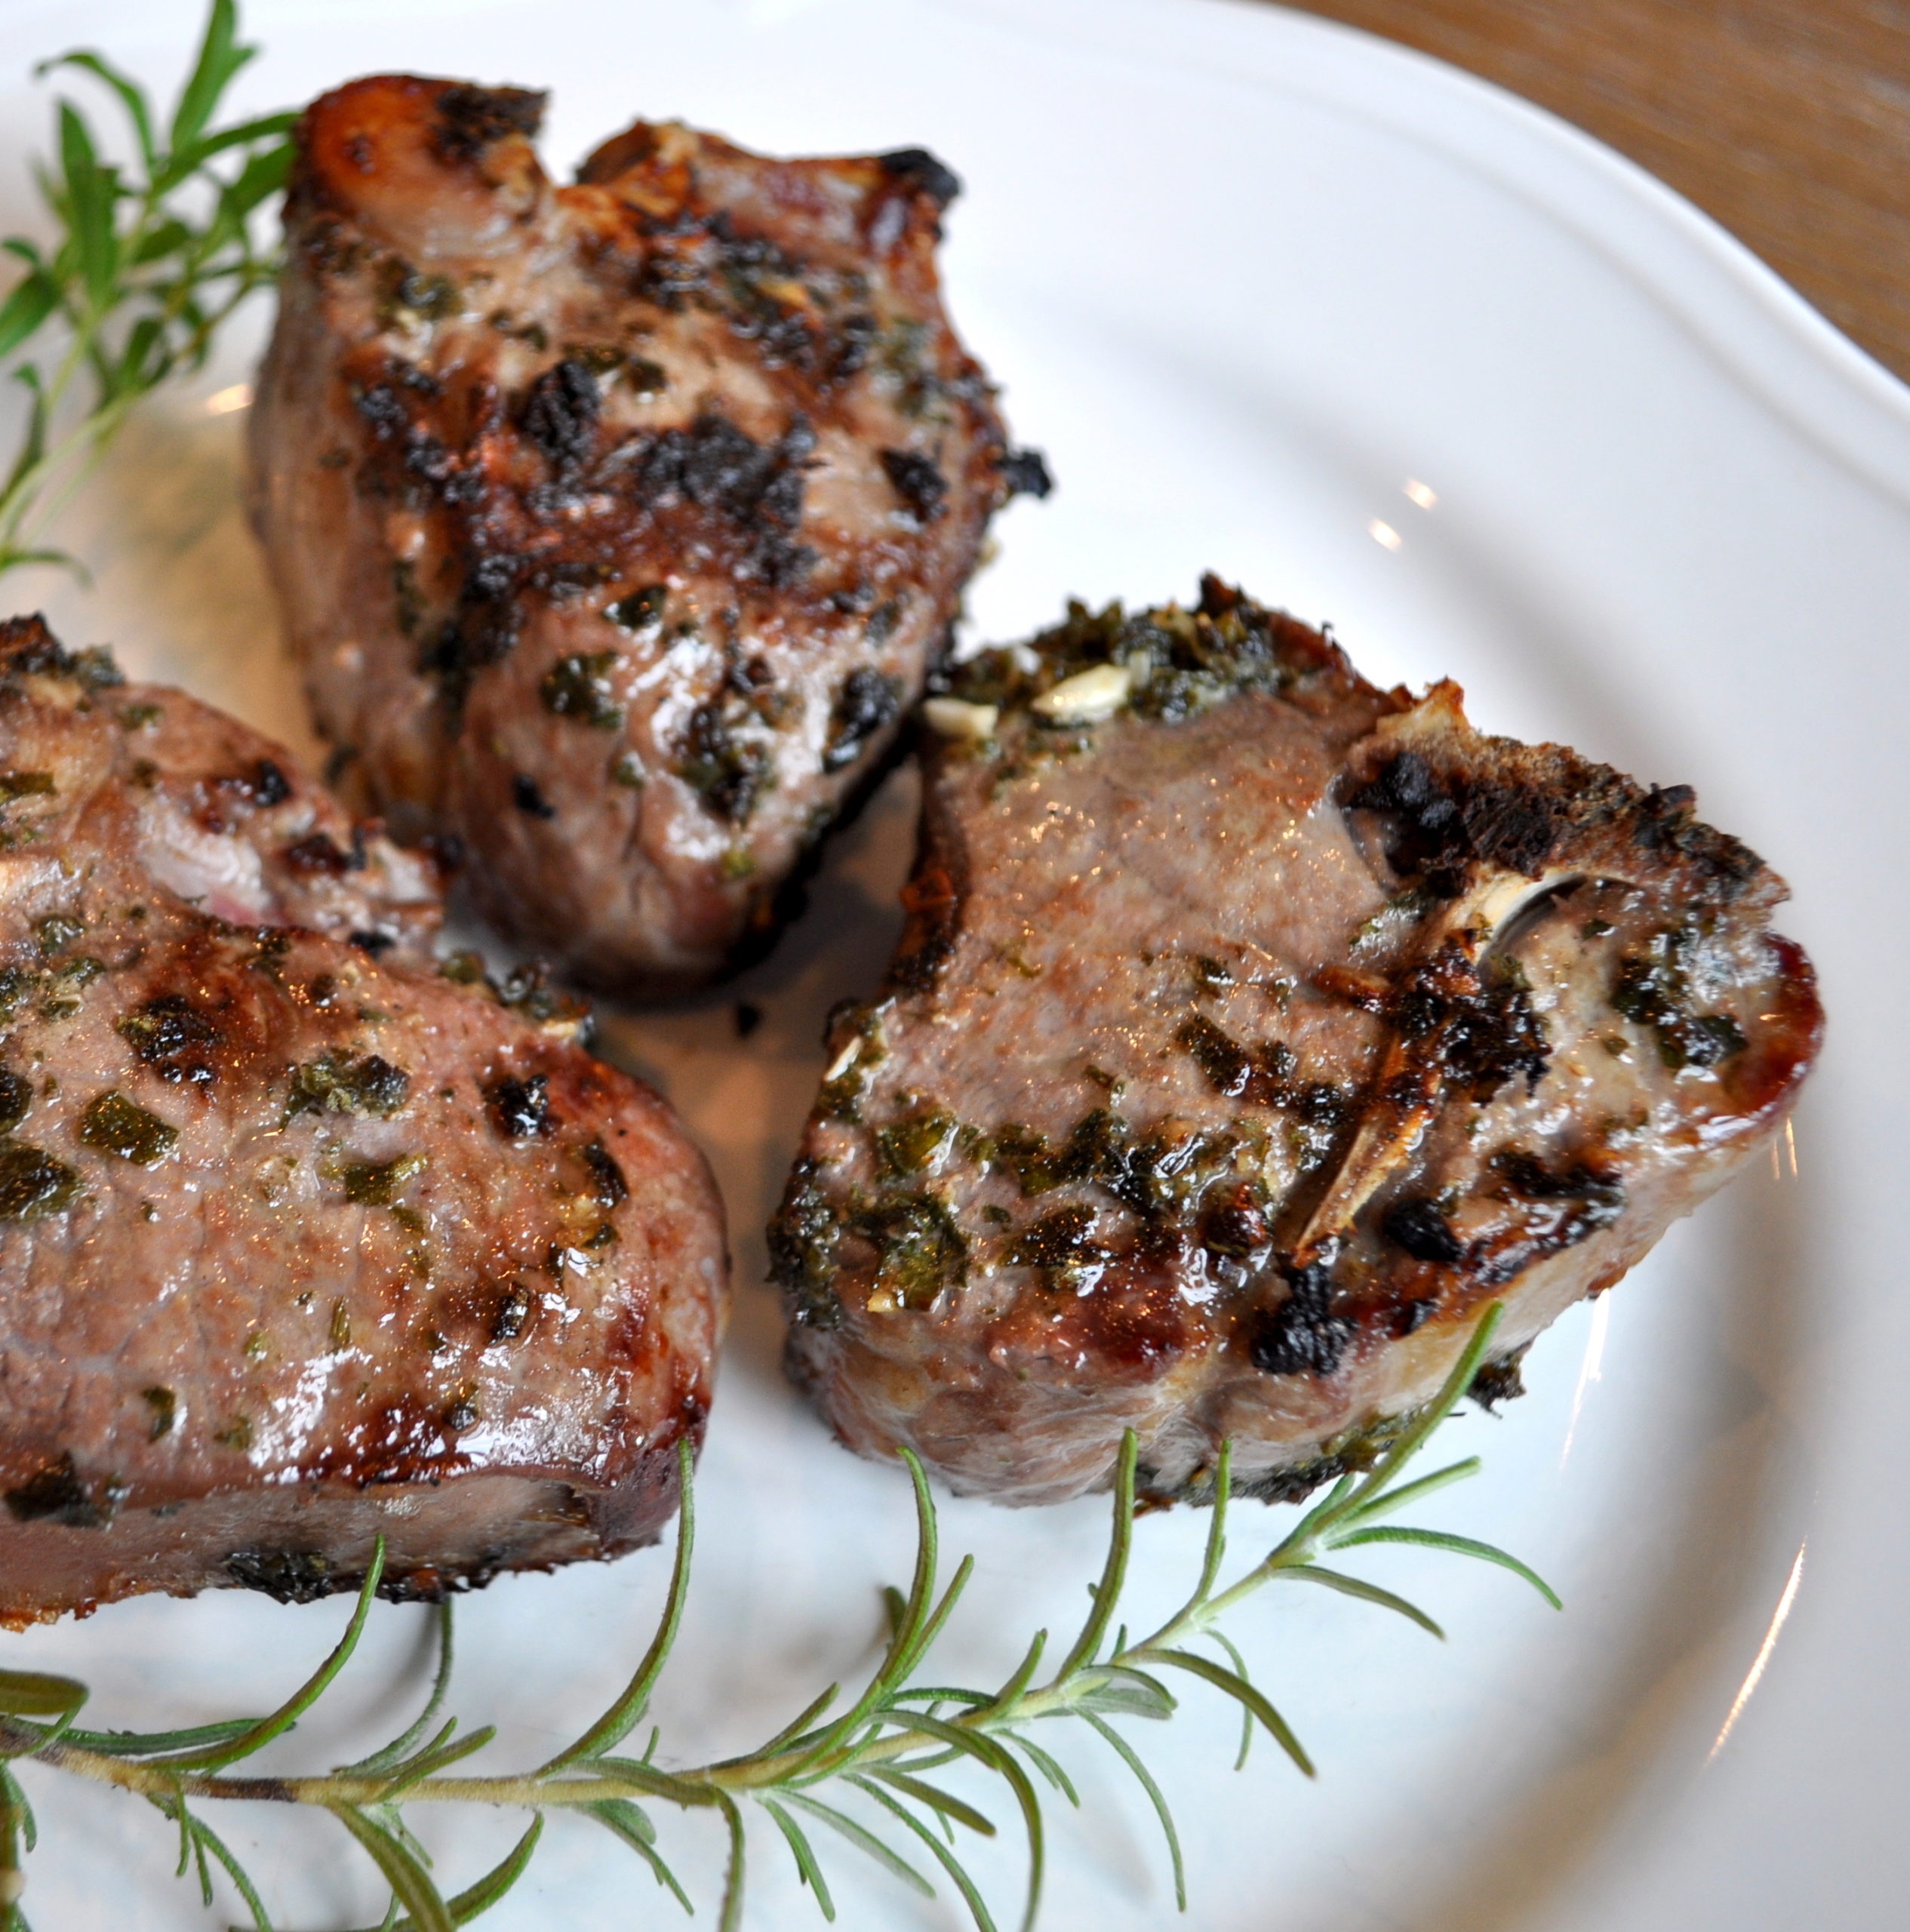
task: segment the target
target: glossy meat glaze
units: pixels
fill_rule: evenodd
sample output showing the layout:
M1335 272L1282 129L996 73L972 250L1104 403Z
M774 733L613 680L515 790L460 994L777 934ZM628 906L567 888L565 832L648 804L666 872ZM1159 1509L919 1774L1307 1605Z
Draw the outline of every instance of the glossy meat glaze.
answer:
M1231 1436L1240 1489L1284 1498L1370 1458L1440 1384L1488 1301L1506 1310L1481 1395L1509 1392L1523 1346L1576 1299L1604 1291L1767 1139L1785 1112L1816 1053L1822 1020L1808 962L1766 922L1784 887L1745 848L1695 820L1689 789L1649 789L1567 752L1474 733L1450 684L1417 701L1366 685L1330 641L1208 579L1197 609L1073 614L1052 633L960 667L927 708L925 808L905 937L881 997L835 1020L829 1071L771 1238L791 1315L790 1366L848 1444L873 1454L908 1443L959 1490L1041 1503L1104 1484L1124 1429L1139 1432L1144 1489L1158 1499L1210 1494L1217 1445Z
M275 744L174 689L124 684L103 653L66 654L35 619L0 624L0 1623L16 1625L138 1592L242 1583L297 1598L356 1583L379 1534L388 1539L387 1594L430 1595L513 1568L617 1554L654 1537L675 1505L677 1444L700 1434L728 1285L721 1208L704 1164L658 1097L576 1044L577 1018L531 977L493 988L466 959L432 962L437 884L431 867L347 817Z
M638 124L595 152L571 186L552 184L532 150L541 95L385 75L324 95L300 123L280 314L252 416L255 515L322 731L353 756L355 780L404 836L433 830L462 840L480 909L577 979L632 996L662 995L706 981L771 939L812 848L879 770L947 632L992 512L1017 488L1046 491L1040 458L1010 454L987 380L952 335L941 306L934 252L955 177L921 150L871 158L771 161L675 124Z

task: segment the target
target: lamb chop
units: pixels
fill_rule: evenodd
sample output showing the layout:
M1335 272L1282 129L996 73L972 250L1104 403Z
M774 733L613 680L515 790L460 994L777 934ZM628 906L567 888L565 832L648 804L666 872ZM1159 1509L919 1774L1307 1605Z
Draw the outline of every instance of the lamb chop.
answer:
M832 1021L828 1073L770 1238L791 1315L789 1365L847 1444L869 1454L909 1444L956 1488L1025 1504L1070 1496L1106 1482L1124 1429L1138 1433L1144 1491L1158 1500L1211 1497L1219 1444L1231 1437L1238 1489L1284 1500L1370 1460L1441 1384L1489 1303L1504 1311L1478 1394L1512 1393L1530 1340L1579 1297L1602 1293L1771 1135L1813 1062L1822 1018L1808 961L1766 923L1785 888L1752 851L1696 820L1689 788L1647 789L1571 752L1476 733L1450 683L1419 700L1368 685L1328 638L1209 578L1196 608L1072 614L1028 648L989 654L952 671L927 706L924 814L904 936L881 995Z
M532 978L493 989L467 958L434 964L428 943L438 918L435 868L347 816L273 743L174 690L125 684L105 654L65 652L36 619L0 623L0 1620L12 1626L140 1592L240 1583L300 1600L356 1583L384 1536L386 1595L429 1597L508 1570L617 1554L654 1538L675 1506L678 1442L700 1434L727 1285L721 1213L707 1172L662 1100L578 1046L575 1014Z
M940 300L934 251L955 177L923 151L838 160L770 161L677 125L638 123L589 157L575 186L552 186L534 154L541 94L384 75L323 96L305 114L286 211L290 260L252 421L256 518L321 728L400 834L448 833L463 841L478 909L586 983L639 996L694 986L767 944L820 837L879 773L946 634L992 512L1016 488L1046 492L1041 458L1009 451L986 377L952 334Z

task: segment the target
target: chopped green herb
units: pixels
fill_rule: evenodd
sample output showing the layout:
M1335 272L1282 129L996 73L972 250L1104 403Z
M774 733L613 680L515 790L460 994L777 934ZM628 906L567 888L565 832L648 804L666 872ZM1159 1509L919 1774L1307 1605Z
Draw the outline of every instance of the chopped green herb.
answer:
M611 675L619 660L616 651L591 654L574 654L559 660L544 676L539 688L545 708L557 715L572 718L596 728L614 729L623 723L624 708L617 702Z
M878 1168L884 1179L904 1178L933 1168L955 1140L957 1124L953 1116L943 1110L927 1111L876 1130L875 1137Z
M386 1208L392 1207L398 1189L428 1167L427 1156L409 1152L383 1164L349 1164L342 1168L339 1175L347 1199L358 1204Z
M654 630L660 626L668 598L668 586L655 583L634 592L606 608L604 614L610 622L633 636Z
M166 1158L178 1143L180 1131L129 1100L115 1089L99 1095L82 1113L77 1137L88 1146L143 1167L151 1167Z
M293 1068L289 1084L286 1118L289 1121L309 1111L349 1114L358 1118L388 1118L401 1109L408 1097L411 1081L409 1074L375 1054L355 1059L346 1054L330 1052L315 1060Z
M869 1306L877 1312L930 1309L946 1288L960 1283L966 1272L967 1245L945 1205L930 1195L916 1194L893 1198L856 1217L854 1229L875 1247L878 1257L877 1275L869 1297Z
M72 1203L81 1187L81 1177L73 1170L27 1143L0 1140L0 1222L29 1222L63 1211Z
M38 946L43 956L51 958L82 935L86 929L84 921L69 915L54 914L35 921L33 928Z
M13 1070L0 1067L0 1133L9 1132L27 1116L32 1103L32 1093L30 1082Z

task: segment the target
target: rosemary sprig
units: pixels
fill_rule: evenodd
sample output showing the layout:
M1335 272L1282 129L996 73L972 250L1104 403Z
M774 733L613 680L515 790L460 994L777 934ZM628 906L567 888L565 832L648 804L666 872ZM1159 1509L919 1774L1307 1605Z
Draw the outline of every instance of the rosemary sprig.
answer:
M1423 1611L1391 1592L1322 1562L1330 1554L1385 1543L1405 1543L1498 1564L1558 1604L1549 1587L1518 1560L1475 1540L1384 1520L1478 1469L1470 1457L1407 1481L1406 1472L1474 1380L1498 1318L1489 1310L1436 1398L1364 1475L1345 1476L1252 1567L1225 1586L1230 1453L1222 1449L1203 1565L1187 1598L1156 1630L1134 1641L1115 1628L1135 1537L1136 1438L1126 1436L1116 1470L1111 1544L1085 1622L1059 1664L1042 1675L1048 1633L1038 1632L1009 1678L992 1691L915 1681L973 1567L967 1558L940 1589L937 1515L920 1463L907 1457L918 1512L918 1558L908 1593L890 1592L891 1632L884 1656L858 1697L834 1719L835 1685L757 1750L692 1769L669 1770L657 1761L657 1734L639 1758L617 1751L643 1718L684 1615L695 1532L688 1448L681 1454L684 1503L675 1567L657 1635L626 1690L566 1748L527 1772L452 1775L453 1766L493 1741L488 1727L459 1737L454 1718L432 1730L451 1683L451 1610L440 1609L441 1663L426 1709L397 1739L367 1758L318 1775L249 1777L231 1768L284 1734L338 1677L365 1626L383 1567L381 1545L343 1639L305 1684L272 1714L182 1732L143 1734L75 1730L87 1688L66 1678L0 1672L0 1932L23 1932L21 1854L33 1846L32 1813L11 1765L23 1762L115 1786L146 1798L178 1832L180 1874L195 1874L210 1906L214 1865L225 1872L259 1932L272 1924L245 1870L194 1807L236 1799L299 1804L328 1810L377 1866L392 1894L383 1932L441 1932L469 1922L505 1896L531 1864L547 1812L567 1810L598 1824L635 1854L687 1911L691 1901L661 1853L651 1807L714 1811L725 1824L730 1851L717 1923L728 1932L740 1921L751 1809L768 1817L826 1921L837 1911L811 1832L819 1825L921 1892L933 1893L923 1853L955 1887L981 1932L996 1932L989 1904L956 1850L956 1829L992 1836L994 1823L940 1776L963 1762L980 1767L1019 1811L1029 1855L1021 1926L1032 1926L1041 1899L1046 1838L1042 1786L1080 1802L1066 1768L1032 1732L1045 1720L1076 1718L1135 1775L1162 1826L1180 1907L1187 1904L1183 1856L1166 1795L1116 1719L1169 1720L1178 1706L1167 1677L1189 1676L1238 1703L1244 1724L1240 1763L1257 1727L1309 1777L1313 1761L1218 1624L1252 1595L1278 1580L1312 1583L1400 1614L1436 1636L1440 1628ZM500 1863L464 1891L444 1897L402 1814L410 1805L462 1803L519 1807L534 1813L529 1827Z
M128 168L106 162L87 115L63 97L57 103L58 165L35 170L58 238L46 246L17 235L0 242L26 269L0 306L0 361L29 393L28 420L0 490L0 572L30 563L78 564L45 539L136 404L171 376L202 367L219 328L247 297L276 273L278 257L253 235L254 212L284 184L291 159L291 113L275 113L220 128L214 120L229 83L258 50L238 42L235 0L214 0L193 66L169 118L161 124L140 85L97 52L74 51L38 65L35 74L72 69L104 84L121 109L135 157Z

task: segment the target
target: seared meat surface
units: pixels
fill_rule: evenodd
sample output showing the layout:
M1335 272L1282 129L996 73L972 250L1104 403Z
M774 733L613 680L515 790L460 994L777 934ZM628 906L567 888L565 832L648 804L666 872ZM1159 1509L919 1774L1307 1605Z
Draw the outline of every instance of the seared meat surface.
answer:
M879 771L946 635L991 513L1015 488L1046 491L1039 457L1009 453L986 377L953 336L942 309L933 251L955 177L920 150L866 159L770 161L677 125L637 124L589 158L576 186L553 186L533 152L542 96L399 76L365 78L319 99L304 115L286 214L291 259L252 421L256 516L322 732L355 756L357 778L402 836L435 829L464 841L479 909L580 980L630 995L662 995L705 981L772 937L792 880L827 826Z
M15 1625L137 1592L242 1583L299 1598L356 1582L385 1535L389 1594L432 1595L509 1569L618 1553L654 1537L675 1506L677 1443L700 1432L727 1284L721 1214L706 1170L660 1100L574 1044L575 1020L531 982L494 990L462 959L435 968L426 944L438 914L432 869L346 817L272 743L173 689L125 685L103 654L66 654L35 619L0 624L0 1623Z
M908 1443L958 1489L1034 1503L1103 1484L1124 1428L1138 1432L1145 1487L1157 1499L1210 1495L1218 1444L1231 1436L1242 1491L1287 1497L1371 1457L1439 1386L1489 1301L1506 1309L1481 1394L1509 1390L1523 1346L1578 1297L1604 1291L1773 1132L1813 1059L1822 1020L1808 962L1766 922L1784 887L1745 847L1695 820L1689 789L1649 790L1569 752L1475 733L1449 684L1417 701L1366 685L1330 641L1208 579L1198 609L1073 614L1026 650L977 658L928 703L924 820L905 935L881 997L838 1015L828 1075L770 1238L792 1316L791 1367L849 1445L873 1454Z

